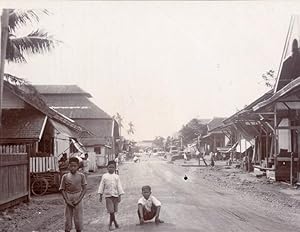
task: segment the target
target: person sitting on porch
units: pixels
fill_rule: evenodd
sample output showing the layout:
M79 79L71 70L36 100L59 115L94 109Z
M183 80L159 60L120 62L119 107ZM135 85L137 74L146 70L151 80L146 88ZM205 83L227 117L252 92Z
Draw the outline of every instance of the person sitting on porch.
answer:
M58 162L59 172L60 170L60 174L61 178L66 172L67 174L69 170L68 168L69 164L67 156L67 153L63 153L62 156Z

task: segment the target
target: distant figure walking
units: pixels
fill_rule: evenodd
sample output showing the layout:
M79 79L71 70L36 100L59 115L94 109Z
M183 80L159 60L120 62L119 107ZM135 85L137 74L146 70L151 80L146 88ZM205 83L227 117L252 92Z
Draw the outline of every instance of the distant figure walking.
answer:
M88 153L85 153L84 159L83 157L82 160L82 167L83 165L82 169L84 174L85 174L86 178L88 177L89 171L89 164Z
M116 168L115 172L118 176L119 174L119 157L117 153L114 160L116 164Z
M211 161L210 165L213 167L215 164L214 157L214 153L212 152L210 152L210 163Z
M109 228L110 231L113 230L112 227L113 222L115 226L115 228L119 228L119 226L115 218L115 214L118 210L118 205L121 201L121 197L124 193L119 176L119 175L115 174L116 167L116 163L113 161L109 161L108 163L107 170L108 168L108 173L106 173L102 176L98 191L99 195L100 194L99 200L101 203L103 194L106 200L106 205L107 211L110 215Z
M183 154L184 162L188 161L187 160L187 156L185 152Z

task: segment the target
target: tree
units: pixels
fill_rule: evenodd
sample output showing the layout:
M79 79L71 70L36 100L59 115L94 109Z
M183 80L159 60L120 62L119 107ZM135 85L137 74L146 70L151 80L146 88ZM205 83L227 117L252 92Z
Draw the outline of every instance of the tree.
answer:
M164 145L164 149L166 152L171 145L172 141L171 142L171 138L172 137L168 136L165 141Z
M44 14L49 15L49 12L46 10L24 10L8 9L9 16L8 27L8 33L6 53L6 60L10 62L27 62L25 55L28 54L38 54L51 51L55 46L55 45L61 41L56 40L45 31L41 29L34 30L29 33L22 36L18 36L18 30L24 27L28 26L28 23L39 22L40 18L40 14Z
M6 59L9 62L27 62L25 58L25 54L35 54L39 53L48 52L52 50L59 41L52 38L48 33L44 31L39 29L32 31L28 35L18 36L17 31L23 27L27 26L29 22L39 22L39 14L41 13L46 14L50 13L46 10L25 10L7 9L3 9L1 19L1 50L0 83L0 127L2 124L2 108L3 90L4 64Z
M134 134L134 129L135 131L134 126L134 125L131 121L128 123L129 129L127 131L128 135Z
M272 89L274 86L276 82L275 72L274 70L270 70L268 71L264 74L262 75L263 81L264 79L265 84L267 87Z
M201 135L203 135L207 134L207 128L206 124L201 123L201 121L195 118L194 118L185 125L183 125L181 130L179 132L180 136L182 136L182 141L184 145L188 145L187 144L192 142L193 140L194 139Z
M154 140L153 139L153 144L157 147L161 149L163 149L165 144L165 139L164 138L160 136L156 136Z
M119 133L121 137L121 128L123 128L123 124L121 123L123 123L123 119L121 115L117 112L115 116L112 117L118 122L119 128Z

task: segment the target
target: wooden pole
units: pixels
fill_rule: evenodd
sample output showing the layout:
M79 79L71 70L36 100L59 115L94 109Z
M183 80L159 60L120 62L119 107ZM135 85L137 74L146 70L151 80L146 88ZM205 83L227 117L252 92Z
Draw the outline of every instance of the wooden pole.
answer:
M4 9L2 10L1 23L1 49L0 72L0 128L2 127L2 117L3 101L3 97L4 71L5 61L6 55L6 51L8 35L8 22L9 18L8 9ZM2 133L2 130L0 129L0 133Z
M297 174L296 179L297 177L297 182L299 182L299 178L300 164L300 159L299 144L299 133L297 129L296 132L297 139L296 146L296 150L298 159L297 164Z
M277 157L278 153L277 144L277 129L275 129L274 132L274 167L276 172L277 164ZM278 127L277 126L277 112L276 105L275 103L274 112L274 128Z
M267 131L266 136L266 158L265 156L266 162L266 167L268 168L269 167L268 164L268 160L269 146L269 134Z
M200 143L200 136L202 135L198 135L197 138L197 149L199 153L198 156L198 164L200 167L200 158L201 154Z
M290 167L290 185L293 185L293 152L291 152L291 156Z

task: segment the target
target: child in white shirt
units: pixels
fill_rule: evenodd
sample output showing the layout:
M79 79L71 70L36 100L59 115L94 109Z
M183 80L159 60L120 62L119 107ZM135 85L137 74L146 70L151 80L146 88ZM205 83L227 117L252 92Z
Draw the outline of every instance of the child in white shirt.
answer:
M115 174L115 172L116 166L115 161L109 161L107 166L108 172L103 175L99 186L98 192L100 196L99 200L101 203L103 194L106 200L106 206L107 210L110 215L109 230L112 230L112 223L114 222L116 228L120 228L115 218L115 214L118 210L118 205L120 201L121 203L121 195L124 194L124 193L119 176L119 175Z
M147 185L142 187L142 193L143 197L141 197L138 201L138 214L141 226L144 222L153 219L155 216L155 222L156 224L163 223L163 222L159 217L161 207L161 203L158 199L153 196L151 196L151 187Z

